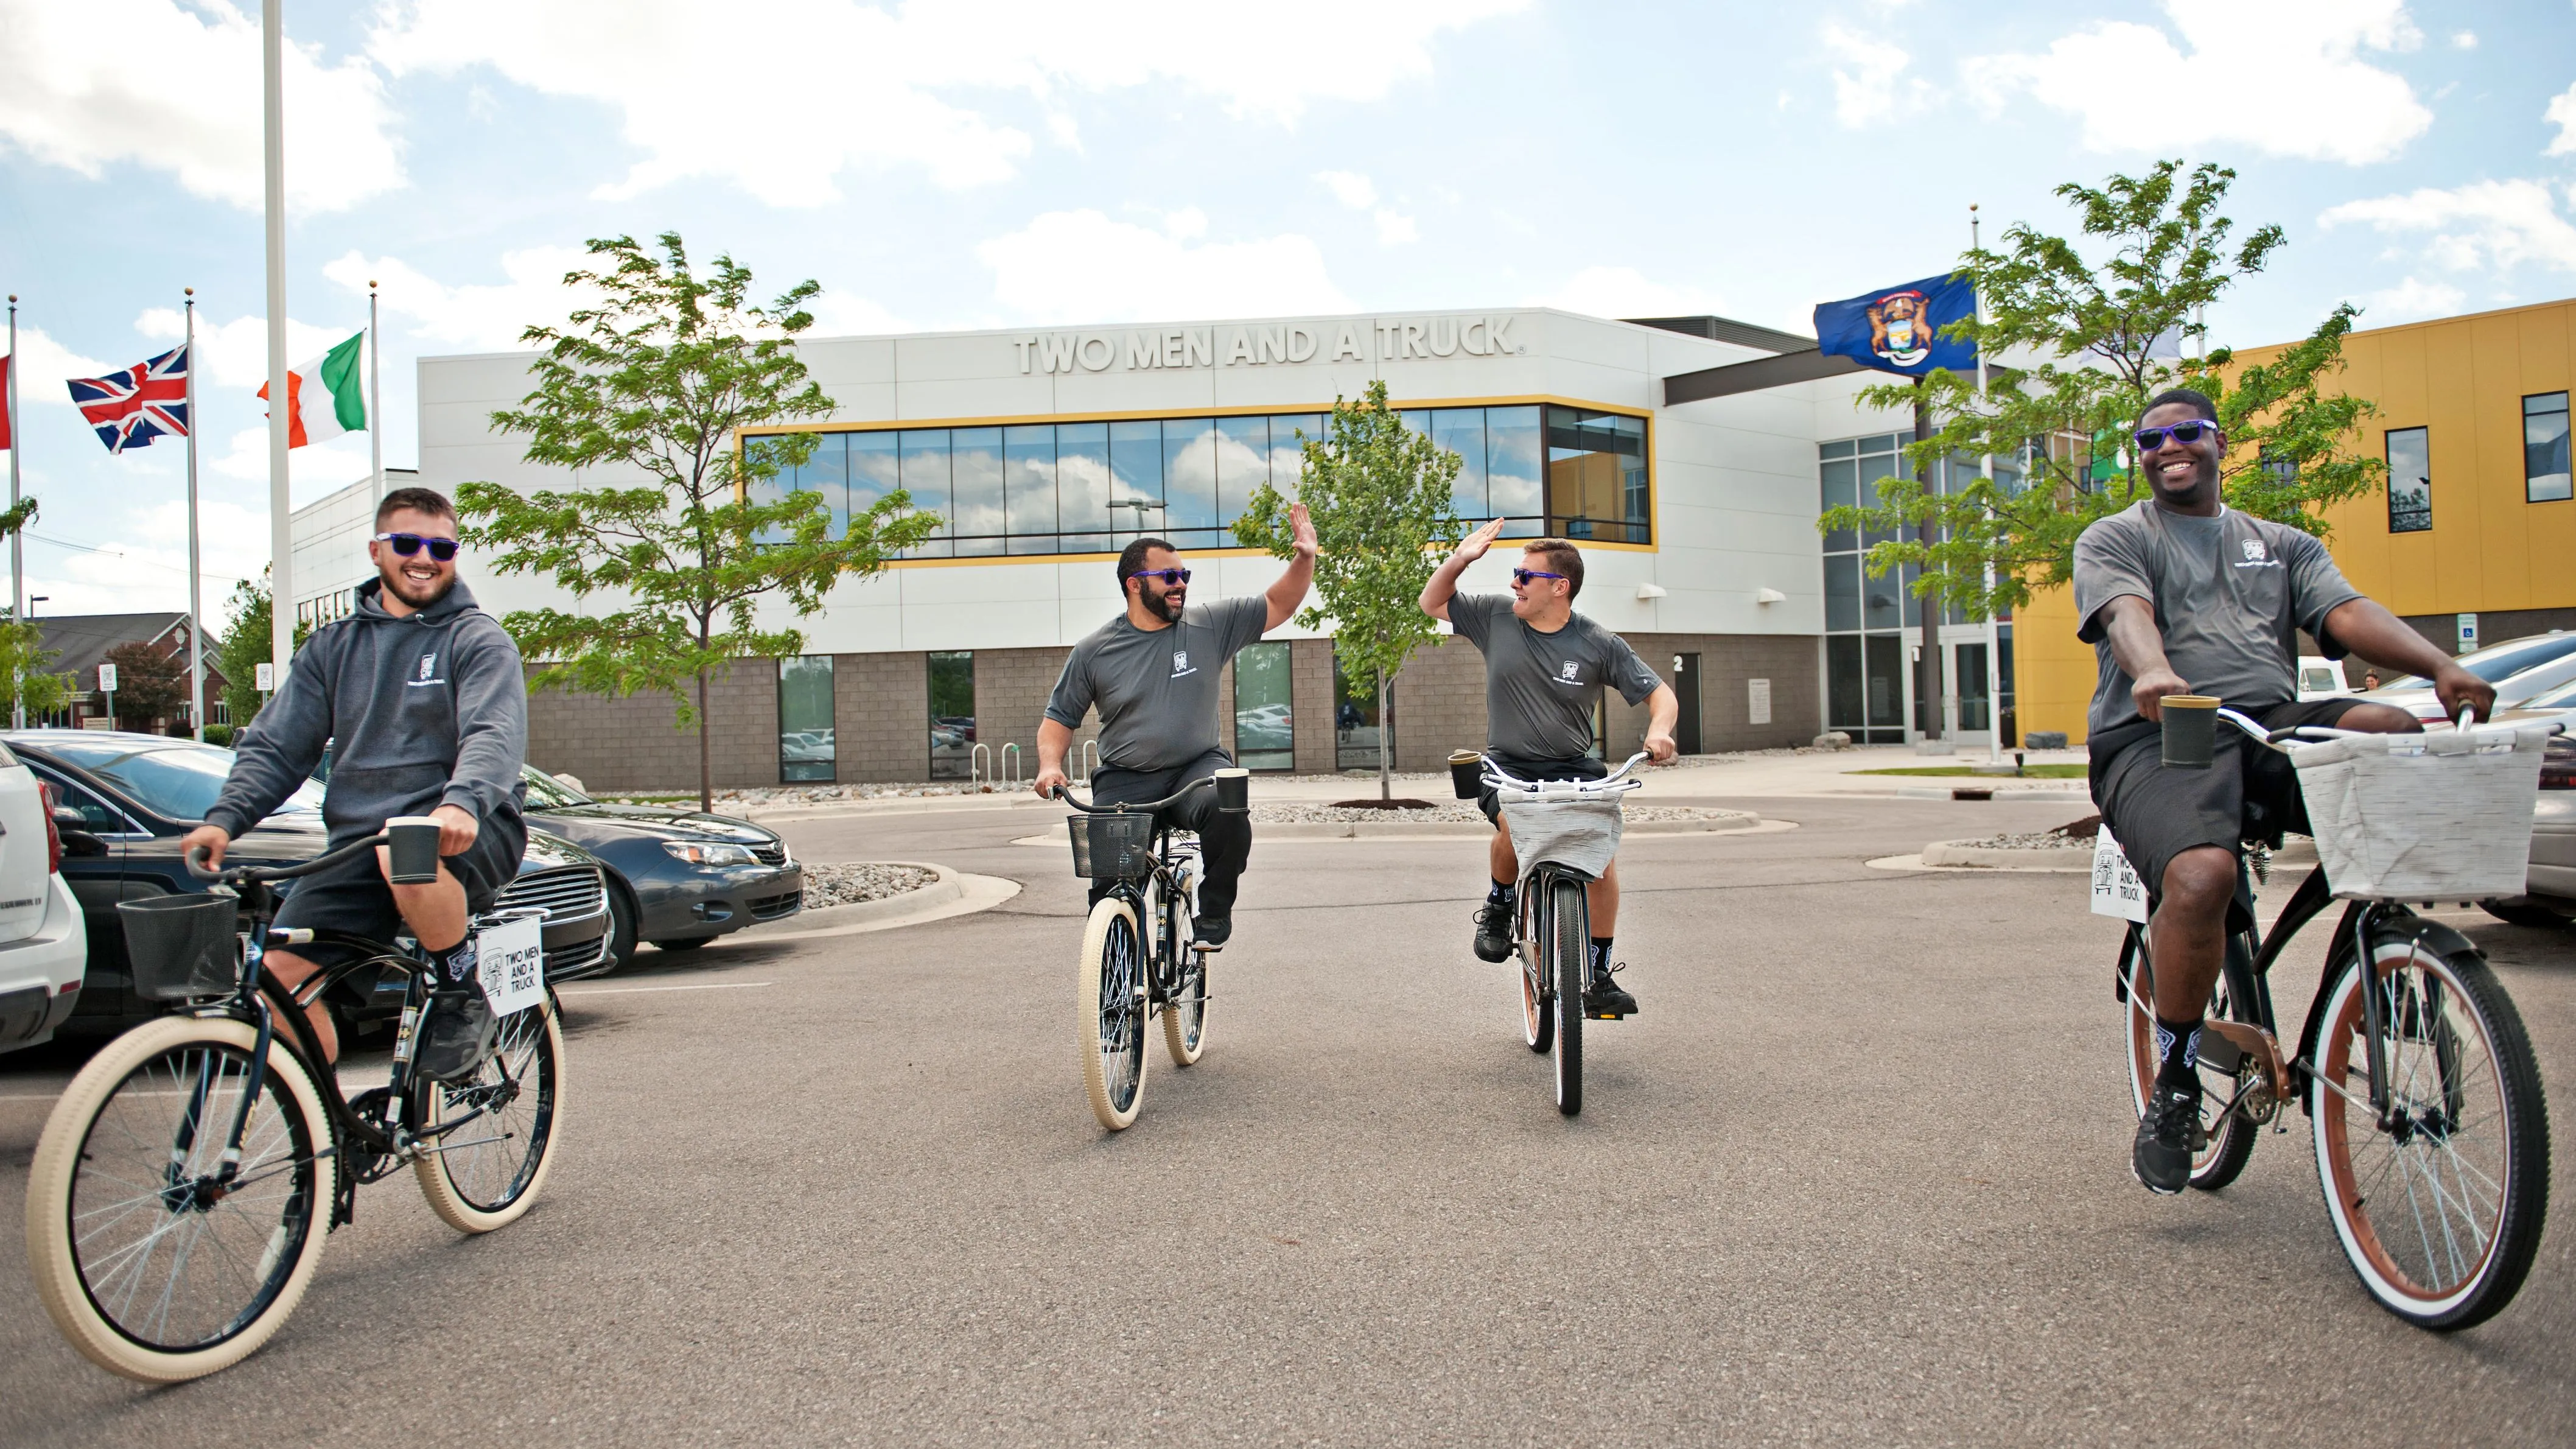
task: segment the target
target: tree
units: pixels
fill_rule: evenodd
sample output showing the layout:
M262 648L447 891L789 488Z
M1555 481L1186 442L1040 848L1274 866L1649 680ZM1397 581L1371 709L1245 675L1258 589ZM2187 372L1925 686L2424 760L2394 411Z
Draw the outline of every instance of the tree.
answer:
M249 723L264 703L256 686L257 666L271 662L272 593L268 580L270 571L264 567L259 580L241 579L227 603L228 620L214 642L224 681L223 694L234 735ZM313 627L300 619L294 630L290 648L299 649Z
M1873 577L1901 564L1921 567L1914 591L1981 619L2025 603L2035 589L2070 582L2074 542L2087 525L2150 494L2127 440L2149 397L2170 386L2194 386L2212 398L2231 449L2221 471L2228 505L2324 537L2323 506L2367 494L2383 480L2384 462L2349 451L2358 423L2378 411L2368 400L2324 393L2320 382L2342 368L2342 344L2359 310L2346 302L2270 364L2239 367L2230 348L2207 349L2203 310L2239 279L2261 271L2285 237L2280 227L2266 224L2228 253L2232 221L2217 211L2236 174L2222 167L2163 161L2139 178L2114 174L2099 190L2070 182L2055 191L2078 210L2082 234L2108 248L2097 265L2072 243L2018 222L2004 232L2003 251L1971 250L1959 270L1974 278L1986 315L1947 326L1945 335L1973 338L1989 361L1990 387L1981 405L1973 377L1946 372L1863 390L1863 406L1924 408L1930 436L1906 448L1911 475L1881 480L1878 499L1825 511L1819 530L1863 529L1898 535L1868 551ZM1991 454L1999 477L1957 481ZM1925 486L1944 459L1952 461L1953 487ZM2177 338L2195 342L2203 356L2180 358ZM2011 355L2041 359L2026 368L1996 365Z
M525 459L579 473L641 476L646 482L521 493L491 482L465 482L456 495L469 543L499 549L489 565L498 573L543 573L579 600L606 594L613 612L513 611L502 620L527 657L544 665L530 684L618 696L659 689L674 696L677 728L699 730L701 808L712 806L711 751L705 724L710 673L734 658L782 658L803 652L801 631L757 627L758 606L773 595L799 618L818 613L829 590L846 575L875 575L895 553L923 542L940 524L899 490L852 514L844 537L830 538L831 512L818 492L791 492L772 502L753 501L756 490L811 458L817 439L803 430L751 436L745 429L828 415L835 405L809 380L792 341L814 321L802 305L821 290L809 278L762 307L749 303L752 272L721 254L704 276L693 270L679 234L661 234L658 259L629 236L588 242L607 269L568 273L565 285L593 289L599 303L571 312L567 330L532 325L521 340L545 345L522 409L492 414L497 429L529 438Z
M8 620L6 606L0 606L0 714L14 715L20 705L29 716L54 713L67 707L71 690L68 676L48 670L60 653L42 648L42 626L34 621L21 623Z
M182 660L174 660L150 644L138 641L115 646L107 651L104 659L115 666L118 687L114 695L114 717L111 722L130 721L147 730L155 719L185 712L188 690L188 673Z
M1379 759L1381 799L1391 798L1390 731L1385 728L1389 684L1416 650L1439 639L1437 624L1419 608L1418 597L1439 562L1433 551L1452 548L1464 531L1450 494L1463 460L1402 425L1381 379L1354 403L1336 398L1328 439L1305 439L1297 497L1309 510L1319 546L1315 583L1320 602L1295 616L1300 627L1320 631L1330 622L1337 659L1348 677L1373 677L1380 706ZM1286 559L1293 553L1288 497L1266 482L1254 492L1233 530L1239 542Z

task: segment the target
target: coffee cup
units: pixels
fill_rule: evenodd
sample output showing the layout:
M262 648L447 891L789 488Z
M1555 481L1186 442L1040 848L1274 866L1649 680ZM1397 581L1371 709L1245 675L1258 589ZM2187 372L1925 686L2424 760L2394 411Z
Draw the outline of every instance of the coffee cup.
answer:
M2213 764L2218 709L2222 701L2215 697L2192 695L2169 695L2160 697L2162 765L2170 768L2207 769Z
M1248 812L1249 770L1242 768L1224 768L1214 772L1214 779L1219 808L1223 813L1240 814Z
M1448 759L1455 797L1462 800L1478 799L1481 789L1482 758L1478 751L1461 749L1451 752Z
M438 879L440 822L430 816L390 818L383 827L388 838L389 860L388 880L394 884L429 884Z

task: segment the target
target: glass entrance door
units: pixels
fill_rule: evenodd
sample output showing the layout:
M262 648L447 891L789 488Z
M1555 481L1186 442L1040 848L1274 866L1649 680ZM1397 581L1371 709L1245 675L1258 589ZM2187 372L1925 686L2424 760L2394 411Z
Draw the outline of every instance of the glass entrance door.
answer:
M1255 771L1290 771L1295 767L1289 644L1282 640L1249 645L1234 659L1235 739L1237 765Z

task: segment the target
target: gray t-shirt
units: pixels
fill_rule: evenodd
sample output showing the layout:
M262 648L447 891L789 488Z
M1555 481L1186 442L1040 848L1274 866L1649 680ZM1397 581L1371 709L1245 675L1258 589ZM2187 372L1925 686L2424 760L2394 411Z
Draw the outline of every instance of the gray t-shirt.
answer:
M1188 604L1179 623L1157 631L1140 630L1122 613L1075 645L1044 712L1046 718L1076 730L1094 704L1101 714L1100 764L1133 772L1175 769L1218 748L1219 673L1239 650L1260 638L1267 625L1269 604L1261 595Z
M2104 609L2113 599L2131 594L2151 603L2169 662L2196 693L2219 697L2227 707L2252 710L2296 699L2297 630L2306 629L2333 658L2346 652L2324 628L2328 613L2361 594L2344 579L2322 542L2296 529L2227 509L2211 518L2177 514L2144 499L2129 510L2094 521L2076 541L2073 578L2081 639L2096 646L2099 675L2088 726L2096 734L2139 718L2131 692L2134 680L2118 666L2107 638Z
M1596 692L1605 685L1615 688L1631 706L1641 702L1663 683L1620 636L1578 613L1555 633L1540 632L1514 615L1511 594L1459 594L1450 599L1449 615L1453 627L1484 654L1487 670L1488 748L1495 753L1523 759L1569 759L1587 754L1592 744L1592 705Z

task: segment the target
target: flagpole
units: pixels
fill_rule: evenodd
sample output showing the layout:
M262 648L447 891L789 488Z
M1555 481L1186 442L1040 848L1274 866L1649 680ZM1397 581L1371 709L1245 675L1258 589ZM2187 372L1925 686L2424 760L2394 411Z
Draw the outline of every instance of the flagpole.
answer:
M282 0L262 0L263 27L265 248L269 414L268 418L272 552L272 656L275 687L283 688L292 652L294 595L291 565L292 535L289 472L290 407L284 226L282 67Z
M23 447L23 434L19 420L17 401L23 361L19 354L17 334L18 295L9 293L9 352L5 399L10 447L10 503L13 510L18 506L21 492L20 457ZM26 622L22 530L12 530L10 541L12 588L12 624ZM13 702L13 728L23 729L26 723L23 696ZM23 680L12 682L23 688Z
M1988 665L1989 764L2001 764L2001 688L2002 662L1999 625L1992 606L1995 579L1990 542L1984 566L1984 582L1987 592L1985 627ZM1981 334L1977 351L1977 400L1981 418L1987 409L1987 364L1985 340ZM1972 254L1981 249L1978 205L1971 203ZM1993 479L1993 455L1989 452L1981 456L1981 478L1990 489ZM1984 323L1982 289L1973 292L1977 320L1981 330Z
M367 346L370 370L368 409L368 428L371 440L373 490L375 501L380 505L385 495L382 436L380 336L378 330L377 281L370 279L370 306Z
M196 398L197 359L194 354L194 314L193 287L184 288L186 324L186 382L188 415L187 466L190 679L191 683L189 716L194 739L202 743L205 735L200 545L198 506L198 434L202 425Z

